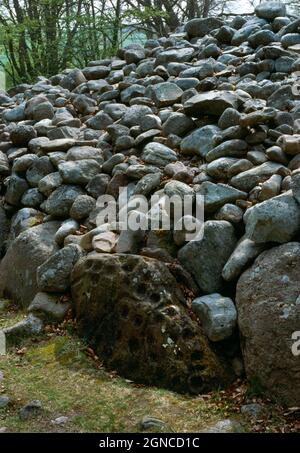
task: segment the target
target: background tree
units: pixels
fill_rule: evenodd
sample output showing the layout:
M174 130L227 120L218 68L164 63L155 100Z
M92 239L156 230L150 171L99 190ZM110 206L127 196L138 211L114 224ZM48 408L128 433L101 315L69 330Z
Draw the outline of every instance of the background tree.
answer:
M91 60L98 60L115 54L118 48L127 43L130 38L137 40L141 33L147 38L165 36L169 33L174 31L185 22L195 17L206 17L210 15L218 15L224 11L229 3L224 0L0 0L0 42L8 61L6 68L7 73L12 83L33 81L38 75L42 74L49 77L62 71L66 68L75 66L84 67ZM0 59L0 65L5 63Z

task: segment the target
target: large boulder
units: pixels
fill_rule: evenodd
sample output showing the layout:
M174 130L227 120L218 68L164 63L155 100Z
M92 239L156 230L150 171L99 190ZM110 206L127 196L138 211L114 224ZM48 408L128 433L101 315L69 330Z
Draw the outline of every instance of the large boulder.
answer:
M56 232L60 225L59 222L52 221L30 228L22 233L13 241L8 250L0 265L0 297L9 297L15 302L22 306L28 306L31 302L38 291L37 279L36 276L37 268L47 260L58 248L54 238Z
M187 391L198 393L210 389L227 381L229 376L210 348L198 324L191 319L187 310L183 304L184 300L175 278L171 274L165 264L154 259L133 255L117 254L113 255L92 253L77 263L72 274L72 296L80 333L86 337L99 356L109 368L116 370L122 375L137 382L166 387L179 391Z
M267 389L271 397L278 399L291 406L298 406L300 402L300 363L299 356L295 356L292 351L293 344L297 338L291 339L294 332L299 331L300 321L300 305L299 301L300 287L300 243L294 242L276 247L262 253L250 268L243 273L238 282L236 297L236 302L238 313L238 322L241 334L245 366L248 378Z

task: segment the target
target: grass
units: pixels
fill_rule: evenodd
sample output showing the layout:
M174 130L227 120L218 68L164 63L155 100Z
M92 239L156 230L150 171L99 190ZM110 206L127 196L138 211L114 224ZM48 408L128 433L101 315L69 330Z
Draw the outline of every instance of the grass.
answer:
M0 409L0 428L5 426L10 432L140 432L139 422L147 415L160 419L165 423L165 430L169 432L198 432L224 418L240 418L238 412L240 388L236 386L232 392L214 392L207 395L196 397L181 395L166 390L141 386L119 377L113 372L108 372L94 356L83 340L79 339L71 327L52 329L37 339L24 340L18 347L10 348L6 356L0 357L0 369L5 377L0 383L0 394L7 395L11 398L11 404L5 409ZM42 402L43 412L39 417L26 421L21 421L18 416L19 410L24 404L37 399ZM0 328L13 324L23 318L24 313L16 311L12 306L6 304L0 311ZM69 421L63 426L54 425L51 420L61 416L69 416ZM271 429L276 430L284 422L277 415L272 418Z

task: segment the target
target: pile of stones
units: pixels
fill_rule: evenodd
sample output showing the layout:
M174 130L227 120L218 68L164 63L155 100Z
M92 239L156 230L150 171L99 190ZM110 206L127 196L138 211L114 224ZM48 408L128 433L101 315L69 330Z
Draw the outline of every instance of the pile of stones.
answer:
M245 371L249 380L257 380L271 394L290 404L300 404L300 360L292 351L294 332L300 330L300 148L300 92L298 88L300 65L300 19L288 14L284 5L267 1L259 5L251 18L237 16L228 22L218 18L194 18L168 37L147 40L144 46L133 44L121 49L116 57L92 62L84 69L69 69L49 79L42 77L33 85L25 84L0 92L0 178L1 196L0 219L0 296L10 298L28 310L28 317L18 325L6 330L8 336L14 332L39 333L45 322L63 320L71 306L81 332L93 346L108 367L138 382L198 393L230 382ZM97 202L106 194L120 202L119 189L126 187L129 212L138 212L138 207L129 204L132 198L158 196L204 196L203 239L187 242L185 236L171 225L171 230L121 230L117 222L98 222L104 207Z

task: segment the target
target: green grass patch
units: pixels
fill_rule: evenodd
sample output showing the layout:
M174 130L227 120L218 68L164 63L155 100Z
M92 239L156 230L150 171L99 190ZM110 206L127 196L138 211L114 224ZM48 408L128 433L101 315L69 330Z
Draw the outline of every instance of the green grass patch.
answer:
M66 330L50 331L37 338L24 340L20 346L9 349L7 355L0 357L0 369L5 377L0 383L0 394L7 395L11 398L11 404L5 409L0 409L0 428L5 426L10 432L101 432L105 433L122 432L140 432L139 422L147 415L160 419L165 423L165 432L199 432L220 419L239 417L237 401L229 394L221 391L197 397L179 394L159 388L137 385L106 370L99 361L92 358L87 354L87 345L69 326ZM41 400L44 409L41 416L27 421L21 421L18 414L21 407L33 400ZM0 310L0 329L20 321L25 315L6 302L4 307ZM69 421L63 426L54 425L51 420L61 416L69 416ZM277 417L275 422L282 426L282 418ZM272 425L270 430L277 430Z

